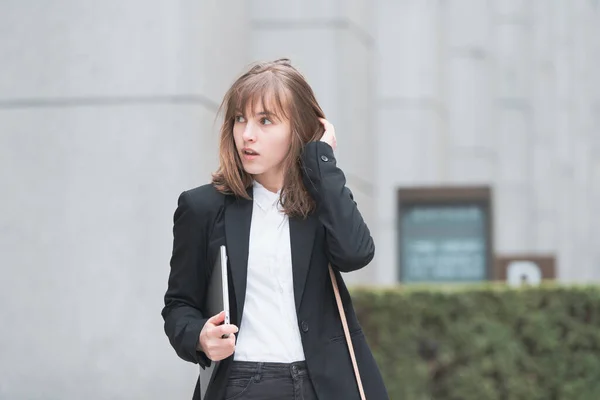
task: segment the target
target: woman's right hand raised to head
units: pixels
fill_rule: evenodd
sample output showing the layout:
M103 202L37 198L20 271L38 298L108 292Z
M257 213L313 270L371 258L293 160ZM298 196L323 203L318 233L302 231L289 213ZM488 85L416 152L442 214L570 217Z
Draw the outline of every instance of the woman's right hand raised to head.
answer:
M224 325L222 324L225 318L225 313L224 311L210 318L206 323L200 333L198 350L203 351L210 360L215 361L220 361L228 357L234 353L235 349L235 343L236 339L235 335L238 331L237 326L230 324ZM228 335L230 336L223 339L223 335Z
M333 150L335 150L337 146L337 142L334 125L324 118L319 118L319 120L323 126L324 130L323 136L321 137L320 141L326 142L327 143L331 146Z

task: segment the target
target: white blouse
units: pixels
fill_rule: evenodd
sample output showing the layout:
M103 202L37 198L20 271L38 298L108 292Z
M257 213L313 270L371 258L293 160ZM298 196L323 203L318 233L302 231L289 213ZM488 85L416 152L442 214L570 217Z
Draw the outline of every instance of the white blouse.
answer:
M238 335L234 360L243 361L281 362L289 363L305 359L299 330L294 297L289 219L283 212L279 201L280 193L272 193L257 182L253 183L253 208L250 231L246 294L243 314Z

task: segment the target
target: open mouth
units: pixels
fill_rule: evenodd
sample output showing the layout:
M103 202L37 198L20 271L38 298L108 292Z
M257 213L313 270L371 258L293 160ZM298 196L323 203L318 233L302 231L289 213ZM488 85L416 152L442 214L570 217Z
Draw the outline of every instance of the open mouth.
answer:
M243 149L242 151L244 155L251 156L256 156L260 154L251 149Z

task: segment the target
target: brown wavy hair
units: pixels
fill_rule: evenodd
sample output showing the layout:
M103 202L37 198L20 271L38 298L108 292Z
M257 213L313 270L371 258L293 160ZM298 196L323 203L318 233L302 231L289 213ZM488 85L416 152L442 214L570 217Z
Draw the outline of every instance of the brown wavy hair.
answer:
M284 181L281 193L281 202L285 213L289 216L307 217L315 208L315 203L303 184L302 175L301 155L305 145L322 137L324 129L318 118L326 118L317 101L312 89L302 74L292 66L288 59L281 59L271 62L257 63L237 79L225 95L219 111L223 116L223 123L220 132L220 166L213 175L212 182L216 189L222 193L249 199L248 188L252 185L253 177L245 171L236 148L233 132L234 121L237 110L253 109L259 101L264 110L273 113L280 119L286 118L290 123L292 137L290 149L283 161Z

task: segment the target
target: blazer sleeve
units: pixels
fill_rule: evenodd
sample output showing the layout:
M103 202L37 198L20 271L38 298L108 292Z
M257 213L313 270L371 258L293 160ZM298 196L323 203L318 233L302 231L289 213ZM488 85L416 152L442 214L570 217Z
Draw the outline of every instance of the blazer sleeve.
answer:
M348 272L359 269L365 266L373 259L375 251L374 242L369 230L358 209L351 192L346 186L346 179L342 170L338 168L332 147L325 142L317 141L306 144L302 154L303 172L303 178L305 186L317 204L317 216L326 229L326 241L329 260L334 267L343 272Z
M200 311L205 286L206 250L207 221L203 221L191 206L188 193L183 191L178 200L178 205L174 214L173 241L173 246L167 290L164 299L164 307L162 311L162 316L164 320L164 330L177 354L182 359L205 367L210 366L211 360L202 352L197 350L200 332L208 319Z

